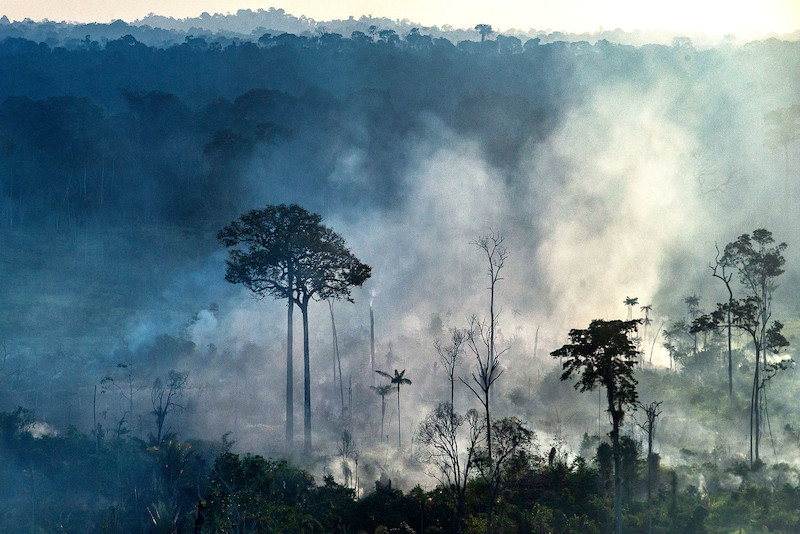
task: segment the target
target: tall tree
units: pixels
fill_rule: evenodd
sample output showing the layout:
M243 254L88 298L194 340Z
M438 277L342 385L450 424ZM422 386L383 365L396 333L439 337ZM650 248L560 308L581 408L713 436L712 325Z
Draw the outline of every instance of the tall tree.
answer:
M362 285L371 276L371 268L359 260L346 248L344 239L332 230L320 223L321 219L317 214L318 222L304 237L305 253L299 262L294 291L294 302L301 311L303 328L304 394L304 454L310 455L312 447L311 424L311 393L308 306L312 300L343 299L352 302L351 293L353 287Z
M391 384L396 386L397 392L397 401L398 423L398 449L401 449L401 432L400 389L402 385L410 384L412 383L410 379L405 378L405 369L399 373L395 368L393 376L388 373L378 370L374 371L377 373L389 379Z
M333 302L332 298L328 300L331 319L332 331L333 355L333 386L335 391L336 387L337 367L338 364L338 374L339 388L341 403L341 415L344 419L345 411L345 407L342 372L341 367L341 360L338 342L338 338L336 329Z
M728 306L725 315L725 327L727 331L728 381L728 388L729 408L732 407L733 398L732 361L732 304L734 299L734 295L731 284L733 273L726 271L727 264L722 261L720 249L715 243L716 251L715 264L710 266L712 272L712 276L722 281L728 294Z
M638 304L638 297L626 297L624 301L623 301L627 308L628 312L627 317L629 321L632 320L633 307Z
M789 185L790 169L790 146L800 140L800 105L796 104L786 108L778 108L771 111L764 116L764 122L767 129L767 143L771 148L776 149L782 146L784 154L785 180L785 189L784 194L790 197Z
M650 324L652 324L652 320L649 315L652 310L652 305L644 305L639 308L644 314L644 318L642 319L643 329L643 345L646 349L647 341L648 341L647 330Z
M691 324L700 314L700 310L699 306L700 298L695 294L694 294L683 299L687 307L687 324ZM689 329L692 336L693 347L692 352L696 356L698 348L697 345L697 332Z
M612 419L612 439L614 462L615 510L615 529L617 534L622 534L621 458L619 430L627 407L636 410L637 394L636 388L637 382L633 375L639 353L632 339L641 320L620 321L593 320L588 329L572 329L569 334L571 342L552 352L550 356L563 359L561 380L568 380L574 375L581 375L574 387L582 392L593 390L602 385L606 390L608 409Z
M652 496L652 488L653 474L657 472L657 457L653 452L653 444L655 437L656 419L662 412L658 409L662 403L661 401L652 401L649 405L645 405L638 401L636 405L645 412L647 419L646 423L637 425L647 434L648 442L648 448L647 463L648 467L647 476L647 495L648 517L648 533L652 533L652 512L651 508Z
M784 270L785 259L782 254L787 247L786 243L774 244L774 239L771 232L765 229L755 229L751 235L743 234L725 247L721 261L725 265L737 271L740 282L746 293L746 298L738 303L730 303L734 324L750 333L755 349L755 363L751 404L750 457L751 463L759 459L759 453L761 422L761 411L760 400L762 389L762 373L766 364L766 351L784 345L785 339L779 339L781 323L775 323L771 326L773 292L776 287L775 280ZM719 312L727 315L724 307Z
M498 359L507 349L497 352L496 347L495 332L497 321L495 310L495 295L497 283L509 253L504 245L504 236L499 233L493 232L476 239L473 244L483 251L488 265L487 272L490 282L489 318L482 321L473 316L467 335L467 345L477 360L477 373L471 373L474 385L464 379L460 379L472 392L484 407L486 439L486 463L490 471L495 464L493 456L492 423L490 405L492 387L503 372ZM487 534L491 533L495 491L489 491L487 497ZM487 481L495 480L490 472Z
M374 386L369 387L378 394L381 398L381 430L380 441L383 442L385 435L384 431L385 411L385 396L390 393L393 388L392 384L384 384L386 385Z
M294 439L293 390L293 326L294 292L301 259L307 255L305 236L313 232L320 223L321 218L294 204L289 206L283 204L250 211L218 232L218 240L225 246L230 248L225 277L228 282L242 284L258 298L269 296L287 301L286 409L286 440L290 450Z
M178 398L184 393L188 379L188 373L173 370L169 371L166 384L160 377L156 378L151 389L151 400L153 408L152 413L156 418L156 428L157 432L155 436L151 436L154 446L159 447L162 441L164 425L168 414L177 410L183 410L184 406L178 403Z
M492 26L487 24L478 24L473 28L480 33L481 38L481 42L485 42L487 36L493 32Z
M370 267L357 260L345 246L343 238L322 224L320 215L312 213L297 205L280 205L251 211L218 232L219 241L230 249L226 267L226 280L232 283L240 283L252 291L256 297L270 296L287 299L287 374L286 397L286 438L290 447L293 441L293 364L292 359L293 335L292 322L294 305L298 306L303 316L304 338L304 450L308 454L311 448L309 346L308 335L308 305L312 299L345 299L349 301L352 287L362 284L370 275Z
M751 296L744 299L735 299L727 303L719 303L716 310L709 315L703 315L695 320L691 328L698 332L718 328L725 324L726 319L730 317L732 326L747 333L753 343L756 354L756 367L751 394L750 425L750 459L751 465L759 460L759 451L761 427L761 414L765 409L765 385L778 371L788 369L793 362L790 358L775 362L767 360L767 353L779 354L790 343L782 334L783 323L774 320L764 331L759 313L760 304L758 299Z
M455 371L462 356L464 351L463 346L467 334L465 330L459 329L454 327L449 330L451 341L448 345L443 345L441 340L437 339L434 344L440 360L447 374L450 385L450 405L454 407L454 391Z

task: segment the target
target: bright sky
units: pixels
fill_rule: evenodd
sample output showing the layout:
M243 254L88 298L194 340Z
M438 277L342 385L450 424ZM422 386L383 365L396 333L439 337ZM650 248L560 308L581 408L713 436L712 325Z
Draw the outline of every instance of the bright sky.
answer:
M281 8L294 15L304 15L319 21L365 15L383 16L393 19L406 19L424 25L450 25L457 28L471 28L480 23L491 24L496 30L517 29L556 30L574 32L621 28L628 31L636 29L648 30L702 31L711 34L738 33L744 31L755 31L787 33L800 28L800 0L460 0L276 0L273 4L249 0L66 0L0 0L0 15L5 14L12 20L21 20L27 17L36 20L48 19L53 21L106 22L116 19L131 21L152 13L180 18L197 16L203 12L216 13L235 13L238 9Z

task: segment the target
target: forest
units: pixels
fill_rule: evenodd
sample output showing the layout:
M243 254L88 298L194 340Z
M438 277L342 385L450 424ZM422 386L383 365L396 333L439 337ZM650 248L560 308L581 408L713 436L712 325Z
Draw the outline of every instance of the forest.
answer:
M0 531L12 533L231 533L235 532L370 533L711 533L800 532L800 382L792 356L800 341L800 100L800 43L787 37L699 44L682 35L648 45L614 31L585 36L501 34L480 23L470 30L424 28L384 20L319 22L261 11L177 21L153 15L139 24L80 25L0 19Z

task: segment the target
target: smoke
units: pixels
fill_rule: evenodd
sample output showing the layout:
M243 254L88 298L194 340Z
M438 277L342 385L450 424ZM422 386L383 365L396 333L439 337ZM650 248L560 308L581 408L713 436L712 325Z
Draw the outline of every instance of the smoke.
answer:
M650 87L623 83L598 87L590 98L567 111L560 124L545 140L527 143L517 164L504 171L487 162L481 144L432 115L420 116L417 129L397 149L407 154L394 204L350 207L326 200L323 212L326 223L344 236L355 255L373 267L373 277L353 293L355 303L335 305L342 358L345 395L360 423L353 438L365 448L363 462L381 464L393 447L374 443L379 427L380 400L368 387L376 382L369 369L369 306L374 307L377 369L406 369L414 384L402 390L404 439L409 441L419 418L444 397L446 380L436 364L433 340L444 335L431 318L444 318L441 327L465 327L472 315L488 315L487 262L472 241L491 231L503 232L510 255L497 291L500 342L512 349L502 357L507 372L498 384L497 414L525 413L542 438L567 436L574 455L579 434L595 427L597 407L579 395L570 402L587 405L561 417L532 403L530 381L555 379L548 353L562 344L570 327L585 327L593 318L624 318L627 311L623 301L628 295L654 307L652 332L668 318L683 317L683 296L698 293L708 306L717 296L706 267L714 254L714 245L778 219L763 216L763 185L744 182L740 175L760 168L765 175L774 170L763 147L742 142L739 131L705 133L680 80L669 77ZM222 389L204 394L218 434L230 428L225 413L237 412L239 445L259 451L281 449L285 305L269 300L255 301L244 290L224 290L218 313L202 309L186 333L200 348L211 344L228 353L256 396L250 413ZM310 321L315 440L319 450L334 454L342 426L336 382L332 382L330 324L326 305L312 304ZM355 187L374 180L362 146L345 149L326 180ZM676 415L675 441L684 443L709 432L705 425ZM221 257L215 256L204 270L203 287L221 286ZM397 423L396 406L388 401L385 425L390 437ZM463 387L455 399L458 406L471 406L475 401ZM738 112L757 122L758 106L745 105ZM474 363L468 355L458 370L467 379ZM678 446L665 445L666 457L679 458ZM295 391L299 402L302 385L296 363ZM744 207L749 197L753 208L731 213L732 206ZM656 351L655 363L666 366L666 355ZM265 192L264 203L274 200L275 190ZM696 442L697 447L714 447L714 442ZM207 380L205 372L193 376L198 381ZM250 346L248 359L239 355ZM296 362L301 354L296 340ZM732 442L742 444L740 434Z
M764 112L793 103L792 89L778 89L761 98L748 86L748 80L779 87L780 74L749 72L739 77L738 66L718 57L721 66L698 79L690 77L693 62L701 60L688 50L683 64L670 68L651 65L656 80L601 81L559 114L552 129L533 132L500 163L481 137L432 112L421 112L393 140L392 150L376 165L370 145L373 131L360 115L342 127L356 133L338 141L331 160L317 166L307 146L321 141L305 131L278 147L264 147L239 169L253 193L241 212L270 203L295 202L323 215L325 223L342 235L354 254L372 267L372 278L353 292L354 303L334 304L342 364L341 389L333 377L330 315L325 303L312 303L310 311L312 397L315 450L333 458L343 427L349 426L363 455L362 468L375 475L394 453L394 436L399 416L405 444L424 415L450 393L432 343L451 327L465 328L474 314L478 319L488 316L489 296L486 258L474 239L491 231L503 233L509 253L496 294L499 345L511 348L502 358L503 373L493 403L497 414L523 414L544 440L566 438L574 453L580 434L601 428L594 396L581 396L558 382L549 353L565 342L569 328L584 328L594 318L625 318L627 296L653 308L649 345L659 347L657 325L685 315L683 297L697 293L705 310L722 297L707 268L718 246L758 227L772 228L778 241L788 241L787 272L776 303L778 311L790 310L798 291L799 244L791 242L798 223L797 184L785 184L783 162L765 144ZM164 283L145 287L135 299L139 310L107 344L113 348L79 369L86 372L79 393L83 418L88 420L91 385L108 375L121 385L130 371L136 380L135 402L146 415L149 383L172 368L188 372L192 407L167 422L183 436L216 437L232 430L239 449L268 454L286 454L283 442L286 340L286 302L260 299L224 281L224 253L210 236L203 236L203 249L194 259L140 278L163 276ZM378 380L370 368L370 308L375 318L376 369L404 369L414 383L402 389L402 409L388 398L385 425L390 442L380 440L380 397L368 388ZM708 449L716 444L701 438L711 426L676 413L666 420L664 439L675 429L665 453L677 459L681 442ZM302 434L302 341L300 321L296 316L294 343L295 436ZM121 386L107 391L99 409L106 427L119 420L127 406ZM123 256L134 254L115 242L104 249L108 264L139 265ZM456 407L462 412L476 403L470 392L457 382ZM488 117L497 132L513 131L519 118ZM468 380L474 366L474 356L466 354L456 375ZM144 415L134 429L143 434L150 424ZM176 243L164 240L159 253L167 254ZM359 196L359 191L376 189L385 194ZM18 401L44 402L35 393ZM121 362L133 362L132 371L116 367ZM665 356L656 352L655 363L664 366ZM328 467L344 474L338 463Z
M696 184L691 175L687 158L698 146L692 135L664 114L673 96L657 92L645 92L630 86L617 86L599 91L587 106L572 111L562 128L535 151L532 177L545 176L548 201L541 214L543 237L537 248L537 257L552 308L550 314L561 328L588 323L592 318L619 319L624 309L621 302L627 296L637 297L642 305L651 303L662 282L662 264L681 243L695 239L702 224Z

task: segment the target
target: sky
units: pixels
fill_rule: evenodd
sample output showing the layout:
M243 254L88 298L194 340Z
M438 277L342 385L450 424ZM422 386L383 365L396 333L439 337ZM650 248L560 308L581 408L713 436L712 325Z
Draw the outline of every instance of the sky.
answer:
M749 31L788 33L800 28L800 0L528 0L524 2L517 0L464 0L457 2L450 0L335 0L285 0L277 5L249 0L140 0L134 3L127 0L3 0L0 4L0 15L4 14L12 20L24 19L83 22L108 22L117 18L130 22L151 13L179 18L193 17L203 13L234 13L239 9L283 8L288 13L298 16L303 15L321 21L368 15L408 20L423 25L448 25L458 28L470 28L479 23L491 24L496 30L521 29L553 30L571 32L596 31L600 29L693 31L719 35Z

